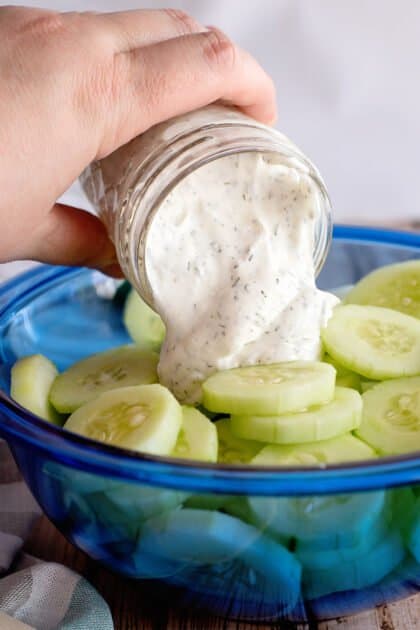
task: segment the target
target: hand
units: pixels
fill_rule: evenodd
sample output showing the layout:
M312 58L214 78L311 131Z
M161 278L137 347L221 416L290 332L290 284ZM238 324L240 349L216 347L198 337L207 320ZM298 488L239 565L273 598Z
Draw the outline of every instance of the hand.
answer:
M187 15L176 10L146 11L140 10L116 13L58 13L36 9L4 7L0 9L0 207L0 262L16 259L30 259L59 264L95 266L111 274L118 271L114 250L100 221L83 211L56 203L57 199L92 160L103 157L156 123L218 100L236 105L246 113L266 123L275 119L275 98L273 84L254 59L236 46L218 30L204 28Z

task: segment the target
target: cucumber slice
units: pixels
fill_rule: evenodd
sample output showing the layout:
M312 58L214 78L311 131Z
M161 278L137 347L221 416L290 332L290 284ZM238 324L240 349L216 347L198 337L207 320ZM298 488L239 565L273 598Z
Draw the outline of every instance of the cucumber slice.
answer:
M334 399L330 403L320 406L313 407L301 412L274 416L231 416L231 424L232 432L237 436L244 439L248 439L271 443L288 444L304 443L329 439L344 434L357 428L361 422L362 412L362 399L359 393L353 389L336 387Z
M87 495L84 496L96 517L96 529L103 530L115 541L126 541L135 542L139 533L141 522L131 518L124 511L119 509L116 505L109 500L105 493L100 492Z
M388 309L372 306L347 305L336 307L325 329L320 332L326 349L333 358L349 369L353 370L369 379L380 380L418 374L420 370L420 321L407 315Z
M97 474L81 471L72 467L64 466L56 462L50 461L44 464L42 473L60 483L62 492L71 491L74 493L83 495L103 491L111 488L118 483L112 478L105 477Z
M417 498L414 503L412 513L412 520L411 525L408 536L408 548L411 553L418 563L420 564L420 498Z
M354 546L341 547L329 549L327 548L319 549L310 544L296 544L295 553L301 563L304 570L322 570L331 569L342 563L351 562L362 557L371 549L380 543L389 533L389 523L387 519L382 517L377 520L366 532Z
M109 561L111 555L105 546L121 540L122 539L113 537L113 532L99 528L94 525L90 526L78 527L75 525L70 536L71 540L77 547L83 551L93 559L99 562L104 562Z
M311 544L311 548L324 549L329 550L344 547L352 547L358 544L378 522L380 518L384 517L386 504L384 491L377 492L311 497L282 498L272 497L249 497L249 503L257 523L267 524L269 532L284 539L293 538Z
M345 297L353 287L355 285L351 284L346 284L348 285L344 285L335 288L330 291L332 293L342 301Z
M235 517L246 523L253 525L255 525L255 521L253 513L251 510L246 496L233 496L223 505L223 511L228 514Z
M246 440L236 437L232 432L230 419L224 418L215 423L218 437L218 462L228 464L244 464L248 463L253 459L263 446L260 442L250 440Z
M321 441L302 444L296 444L288 446L284 445L269 445L263 448L252 461L251 464L259 466L314 466L348 462L360 460L367 460L378 457L376 452L365 443L350 434L347 434L339 437Z
M363 393L371 389L379 383L381 381L365 380L361 380L360 387L360 391Z
M138 551L136 550L130 555L135 568L135 572L132 577L139 579L164 579L173 578L176 574L181 573L184 569L188 569L187 565L174 561L169 561L161 558L156 552L150 553L144 553L141 548ZM123 573L126 573L126 562L125 564Z
M392 380L378 384L363 394L363 411L361 424L357 431L358 437L383 454L397 454L411 452L420 450L420 377L408 377L408 378Z
M222 511L230 515L238 518L242 521L253 525L255 521L246 496L207 494L201 495L193 495L186 500L183 507L193 509ZM260 522L260 529L262 529Z
M361 380L359 375L354 372L348 371L348 374L337 375L336 381L336 385L340 387L345 387L353 389L360 392L361 390Z
M232 495L216 494L194 494L187 498L184 505L187 508L205 510L218 510L222 509L227 502L232 499Z
M90 555L93 551L95 559L100 559L106 553L104 547L114 543L128 543L131 539L131 544L135 543L139 528L126 524L119 514L113 514L110 521L108 517L112 516L109 511L104 519L99 508L99 515L95 508L99 497L99 507L103 504L102 496L93 494L88 496L81 496L70 492L63 495L63 502L65 506L67 527L71 521L71 537L76 544L81 544L81 548Z
M350 304L373 305L393 309L420 319L420 259L405 262L384 266L368 274L359 282L354 287L345 297L345 302Z
M111 505L111 511L114 509L119 510L130 521L134 523L139 523L152 517L176 508L180 506L188 496L186 493L170 489L165 489L128 483L119 483L104 493Z
M394 529L398 529L402 535L404 540L409 540L412 524L418 512L418 508L416 505L416 496L411 487L404 487L389 491L390 497L390 502L392 521L392 525Z
M59 412L71 413L81 406L97 397L101 393L118 388L137 385L148 384L157 382L157 371L158 355L150 351L142 350L135 346L127 345L93 355L74 364L67 370L56 378L50 390L50 401Z
M49 394L52 384L57 376L58 372L55 366L49 359L42 355L38 354L25 357L17 361L12 368L11 373L11 384L10 395L16 402L36 415L56 425L62 426L64 419L60 415L53 407L49 401Z
M202 385L203 393L203 405L211 411L235 414L246 414L269 415L298 411L309 406L326 403L332 400L334 394L335 378L335 369L326 363L307 361L294 361L269 365L261 365L237 368L216 373L209 377Z
M180 509L146 522L141 530L139 548L145 551L153 550L165 559L199 565L217 564L237 559L259 572L279 586L280 591L285 590L295 602L299 596L301 568L295 557L281 545L264 536L259 530L231 516L219 512L200 510Z
M126 328L130 336L136 344L143 348L159 352L165 336L165 326L159 315L148 306L137 293L133 288L129 294L125 303L123 319Z
M66 512L66 518L76 525L78 529L97 529L97 518L92 506L86 497L77 494L69 491L63 493L62 499Z
M418 485L415 485L411 486L411 488L413 492L416 497L420 497L420 485L416 484Z
M172 455L178 458L190 459L211 462L217 462L218 442L217 431L215 426L208 418L193 407L183 406L182 411L183 415L181 428Z
M106 392L100 395L94 400L84 405L72 414L64 425L65 429L108 444L138 451L159 455L168 455L173 451L182 422L182 408L169 390L158 384L121 388Z
M303 576L304 593L307 599L313 599L325 596L335 592L364 589L377 583L381 580L400 564L405 554L403 543L399 533L393 532L387 536L377 545L364 554L351 560L338 562L335 566L324 570L305 570Z
M361 392L361 380L360 375L348 369L341 365L330 356L326 354L323 359L323 361L330 364L335 368L336 372L336 386L347 387L355 389Z

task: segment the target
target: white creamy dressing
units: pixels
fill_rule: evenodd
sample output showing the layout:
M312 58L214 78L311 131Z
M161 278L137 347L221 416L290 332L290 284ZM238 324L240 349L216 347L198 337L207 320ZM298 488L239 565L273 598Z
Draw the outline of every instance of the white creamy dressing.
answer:
M159 368L160 379L183 402L198 402L201 396L200 383L214 371L245 365L302 359L317 359L320 352L320 330L326 323L338 301L336 297L316 288L313 258L315 225L320 212L319 191L310 177L294 168L280 163L274 154L243 153L215 160L195 171L180 182L166 198L152 222L148 233L145 260L155 308L165 322L167 333L161 353Z

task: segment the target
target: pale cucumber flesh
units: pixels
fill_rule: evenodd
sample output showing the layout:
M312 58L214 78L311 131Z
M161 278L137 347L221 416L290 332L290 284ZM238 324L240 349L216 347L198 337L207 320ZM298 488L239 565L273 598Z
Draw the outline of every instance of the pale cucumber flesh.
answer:
M301 444L286 445L272 444L265 446L254 458L251 463L258 466L323 466L331 464L373 459L377 457L375 450L362 441L349 433L338 437L326 440Z
M172 452L173 456L179 458L190 459L211 462L217 462L218 447L217 428L208 418L195 408L183 406L182 411L183 416L181 426L175 446Z
M268 365L261 365L232 369L217 373L209 377L203 384L203 405L211 411L234 414L244 414L269 415L299 411L303 408L314 405L326 403L333 399L336 373L332 366L325 363L310 361L293 361Z
M298 413L286 414L275 416L241 416L231 415L231 425L233 433L242 439L260 440L267 443L290 444L303 443L329 439L356 429L360 424L362 413L362 400L360 394L354 389L337 387L332 401L324 405L309 408Z
M45 356L39 354L25 357L17 361L12 368L11 373L11 389L10 393L12 398L21 405L36 415L54 424L61 426L65 419L56 411L49 401L49 395L51 387L58 374L58 372L54 364Z
M218 436L218 459L219 463L232 464L246 464L250 462L262 448L264 445L257 441L241 439L232 433L231 422L229 418L224 418L217 421L215 424Z
M420 320L392 310L373 306L346 305L336 307L326 327L322 331L322 339L327 352L340 364L370 380L380 380L420 374Z
M352 304L373 305L393 309L415 317L420 318L420 260L413 260L405 262L388 265L375 270L360 280L344 297L345 303Z
M157 384L151 384L115 389L102 394L73 413L67 421L64 428L70 431L78 433L92 439L111 445L158 455L169 455L175 446L182 421L182 411L181 407L173 395L165 388Z
M376 584L392 571L403 559L405 554L403 542L400 536L396 531L387 536L374 547L358 557L338 562L330 568L323 570L305 570L303 576L303 585L305 596L310 599L321 597L338 592L363 589Z
M133 345L128 345L109 350L89 357L74 364L67 370L58 376L53 383L50 392L50 401L58 411L65 413L71 413L84 404L93 400L100 394L114 389L157 382L157 371L158 355L153 352L141 349Z
M146 304L134 289L130 290L124 306L123 320L128 332L130 336L137 345L143 348L159 352L165 336L165 326L159 315Z
M300 588L300 565L296 558L281 545L270 539L257 529L229 515L213 511L182 509L148 521L142 529L139 540L140 548L147 552L150 549L159 549L159 553L168 560L175 560L192 564L207 564L220 563L237 559L260 572L267 578L281 584L297 599Z
M361 379L360 375L355 372L348 369L341 365L330 356L326 354L323 359L323 361L332 365L336 370L336 386L353 388L361 392Z
M295 554L301 563L304 570L324 570L333 569L338 565L342 563L351 562L363 558L363 556L382 541L390 532L390 526L388 520L383 516L360 536L354 545L335 548L317 548L317 546L312 544L296 542Z
M358 437L383 454L388 455L420 451L420 377L410 377L392 380L377 384L363 394L363 410L361 426L356 430Z
M263 524L271 534L285 539L293 537L310 545L312 549L332 549L355 546L385 517L386 501L385 492L381 491L365 493L357 493L327 496L290 497L250 497L248 501L257 521Z

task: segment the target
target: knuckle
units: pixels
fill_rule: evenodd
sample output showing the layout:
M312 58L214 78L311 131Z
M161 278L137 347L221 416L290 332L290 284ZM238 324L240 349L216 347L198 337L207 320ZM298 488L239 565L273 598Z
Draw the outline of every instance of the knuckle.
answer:
M119 101L124 93L126 87L129 83L129 60L126 55L116 54L107 66L101 66L101 70L98 74L98 88L100 92L105 98L105 102L107 106L111 106Z
M137 89L143 94L142 105L142 110L144 118L146 122L154 117L155 112L159 110L166 95L170 93L170 89L168 83L168 78L165 72L155 72L151 73L145 72Z
M229 72L235 68L237 61L237 51L233 42L222 32L218 30L213 30L204 34L204 39L203 52L204 56L212 68L216 68L218 71Z
M73 13L69 19L69 32L68 43L75 52L73 58L75 71L77 78L75 82L76 100L80 109L90 113L100 111L102 107L106 108L114 101L119 85L119 75L115 70L120 57L115 52L107 32L98 25L96 21L91 19L92 13Z
M75 95L75 101L79 110L89 113L99 112L103 110L105 112L111 108L119 93L119 85L120 87L119 75L115 70L115 64L111 59L104 63L94 60L85 66L86 72L80 73L80 81L76 82L77 87Z
M75 12L67 14L67 24L69 32L73 41L74 45L86 50L90 57L99 57L108 51L109 45L107 33L95 19L95 14L91 12Z
M171 21L180 35L193 33L199 28L198 23L186 12L182 10L178 9L164 9L164 11Z
M97 147L104 130L112 126L115 111L118 103L121 98L121 75L113 57L102 60L87 57L84 63L83 70L78 70L73 82L72 93L72 108L75 113L77 122L84 130L88 130L87 135Z
M137 102L130 90L135 90L134 82L130 80L129 55L117 54L105 64L97 65L87 88L84 92L85 96L84 109L93 121L98 131L98 138L97 157L103 157L119 144L118 139L123 136L127 142L128 138L124 137L124 129L129 112L130 104Z
M45 37L61 31L64 29L65 21L61 13L51 11L43 10L41 11L31 12L19 30L22 35L27 35L36 38L43 38Z

